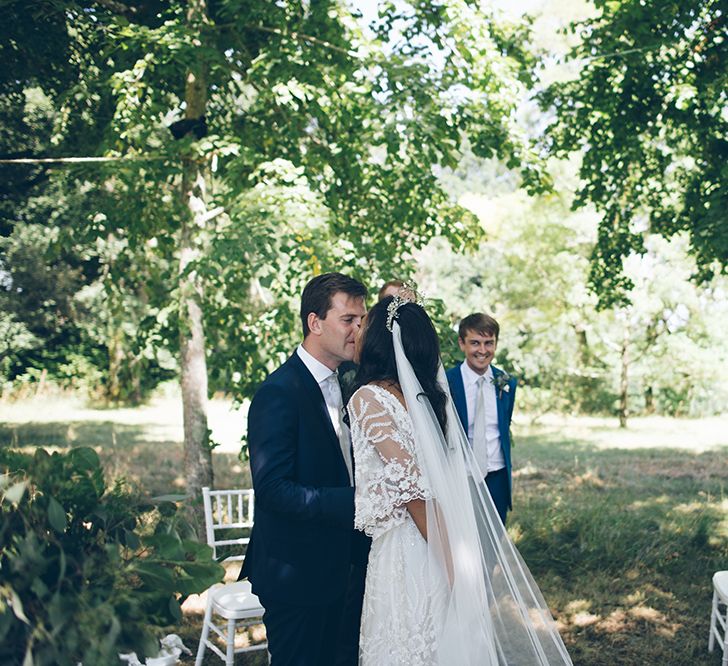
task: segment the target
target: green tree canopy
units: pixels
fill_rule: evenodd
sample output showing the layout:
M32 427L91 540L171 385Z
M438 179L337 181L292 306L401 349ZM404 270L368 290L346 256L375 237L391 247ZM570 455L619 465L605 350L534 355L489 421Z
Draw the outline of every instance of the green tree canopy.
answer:
M470 156L446 182L461 189L461 201L476 213L489 238L474 252L454 252L443 239L435 239L417 255L420 283L427 292L440 296L452 324L441 340L455 346L458 320L474 311L493 314L501 325L496 364L519 378L518 407L533 417L551 411L618 415L625 424L629 415L657 413L692 417L720 413L728 395L727 358L721 341L728 318L727 279L719 275L706 284L693 284L688 277L695 271L695 258L689 254L688 234L680 233L668 241L655 234L645 239L645 254L629 256L624 271L634 285L627 294L630 306L599 310L596 295L588 289L589 257L595 244L600 216L592 209L570 210L578 183L578 159L567 163L555 161L549 166L558 191L530 198L503 179L502 165L489 162L477 166ZM445 363L462 362L462 354L456 347Z
M69 242L108 242L109 233L122 240L130 253L152 249L170 263L179 259L181 223L189 214L182 195L183 175L190 165L203 165L204 179L213 191L202 204L223 214L208 217L194 233L195 269L206 284L205 314L210 345L218 352L212 359L213 376L225 385L233 370L242 371L241 396L250 393L265 371L265 363L290 345L290 331L296 326L292 300L310 274L338 266L372 282L408 271L401 261L435 235L445 234L457 248L478 241L480 230L466 210L455 206L440 186L433 167L456 165L463 136L468 136L476 154L499 157L521 171L523 182L533 190L541 185L539 165L513 119L517 97L529 80L532 61L522 46L523 28L502 24L467 1L383 3L374 24L366 30L346 2L288 3L224 1L200 3L196 15L182 2L43 2L4 4L5 22L13 25L3 51L15 74L4 82L6 97L37 85L56 107L52 137L22 154L40 156L74 154L161 158L155 161L125 162L75 169L76 176L101 190L86 219L77 219L66 237ZM175 268L163 275L171 301L159 304L159 330L175 349L178 324ZM139 267L117 259L107 271L112 289ZM204 84L200 109L190 110L190 81ZM176 141L168 128L184 132L184 123L194 131ZM262 335L273 345L258 353ZM37 40L40 25L47 39Z
M543 106L556 112L548 133L549 147L559 155L580 150L583 156L580 174L583 181L575 205L593 204L603 214L589 278L603 305L624 303L632 281L622 272L623 259L632 252L645 253L644 231L668 237L687 230L698 268L696 276L705 280L715 273L725 272L728 265L728 224L724 213L728 206L728 25L725 5L718 0L688 0L684 2L663 2L656 0L596 0L597 15L570 27L581 38L571 52L575 74L573 79L552 84L541 96Z

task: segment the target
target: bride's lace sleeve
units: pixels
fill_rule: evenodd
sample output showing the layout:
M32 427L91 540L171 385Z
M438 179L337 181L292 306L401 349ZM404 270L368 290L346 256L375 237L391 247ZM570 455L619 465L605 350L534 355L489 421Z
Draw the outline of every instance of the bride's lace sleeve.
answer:
M349 406L356 475L355 504L355 527L373 537L403 522L407 514L406 503L415 499L430 499L429 487L416 462L411 424L408 414L393 395L378 387L364 386L352 396Z

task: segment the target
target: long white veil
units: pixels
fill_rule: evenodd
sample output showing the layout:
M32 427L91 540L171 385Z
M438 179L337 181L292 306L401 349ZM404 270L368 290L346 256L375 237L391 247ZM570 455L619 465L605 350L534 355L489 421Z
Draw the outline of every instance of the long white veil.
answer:
M404 352L399 324L394 320L392 330L398 377L414 430L417 462L432 491L433 499L427 502L427 531L428 555L432 564L447 572L449 587L443 628L437 642L437 663L441 666L520 666L572 664L549 610L532 576L501 523L452 402L444 370L440 363L438 381L447 395L447 434L444 438L434 412Z

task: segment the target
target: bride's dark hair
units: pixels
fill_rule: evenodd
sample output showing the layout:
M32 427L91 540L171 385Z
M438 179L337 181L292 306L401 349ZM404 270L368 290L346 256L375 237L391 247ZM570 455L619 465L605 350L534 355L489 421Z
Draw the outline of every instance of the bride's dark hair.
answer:
M447 396L437 381L437 375L440 358L439 342L433 324L423 308L415 303L406 303L398 308L397 315L404 351L426 396L429 400L444 434L446 430L446 408ZM399 384L392 334L386 327L387 309L394 297L389 296L383 299L368 311L364 325L362 345L360 349L359 367L354 380L353 391L367 383L387 381Z

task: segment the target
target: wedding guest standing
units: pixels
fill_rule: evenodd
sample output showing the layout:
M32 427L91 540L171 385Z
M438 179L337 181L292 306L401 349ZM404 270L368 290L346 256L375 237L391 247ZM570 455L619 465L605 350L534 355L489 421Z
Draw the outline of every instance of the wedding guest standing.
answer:
M499 324L494 318L482 313L467 315L459 324L458 339L459 347L466 357L463 362L447 371L447 377L454 404L488 488L502 522L506 524L507 511L512 508L512 489L510 429L517 381L503 371L492 365L498 342Z

